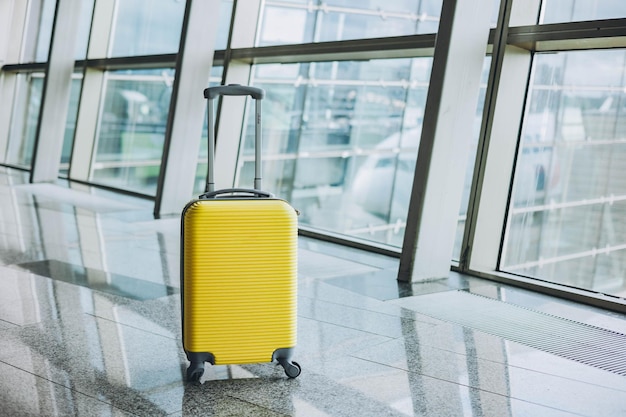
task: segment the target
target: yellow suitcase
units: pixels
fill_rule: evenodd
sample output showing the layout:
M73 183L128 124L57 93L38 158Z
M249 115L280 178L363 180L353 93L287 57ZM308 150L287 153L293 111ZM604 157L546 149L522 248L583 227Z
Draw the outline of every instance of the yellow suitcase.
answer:
M297 212L286 202L260 190L260 101L263 97L263 90L250 87L228 85L205 89L211 117L213 98L223 95L250 95L256 99L257 149L255 189L229 189L214 191L212 166L214 156L213 125L209 116L209 169L206 193L187 204L182 213L181 238L181 294L183 346L190 364L187 370L187 380L196 381L203 375L205 361L214 365L255 363L279 361L288 377L295 378L301 373L300 364L291 360L297 340Z

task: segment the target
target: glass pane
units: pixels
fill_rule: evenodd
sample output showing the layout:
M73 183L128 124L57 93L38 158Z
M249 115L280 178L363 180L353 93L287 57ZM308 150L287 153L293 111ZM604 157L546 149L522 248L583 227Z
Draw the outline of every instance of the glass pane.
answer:
M442 0L397 0L358 2L350 1L312 1L289 2L269 0L264 3L260 24L261 28L257 44L261 46L281 44L301 43L395 36L429 33L437 32Z
M471 138L471 144L469 148L467 164L463 191L459 214L459 219L457 225L457 230L452 260L457 261L461 260L461 248L467 215L471 187L475 165L475 161L478 144L485 100L485 96L488 80L491 61L491 57L487 56L484 61L478 102L477 104L476 117L472 126L473 130Z
M299 219L300 224L398 247L402 245L432 61L429 57L412 59L373 60L366 62L338 62L280 65L259 65L255 67L255 85L267 90L263 106L264 154L263 176L264 188L291 202L301 213ZM468 201L489 65L486 58L483 73L482 91L475 121L472 146L459 220L459 234L455 255L458 259ZM252 187L254 173L253 134L252 119L249 113L243 154L239 162L238 186Z
M69 165L74 138L78 112L78 106L80 97L82 82L82 74L75 73L72 80L67 120L62 150L60 170L60 175L67 176L69 172Z
M230 32L230 24L233 8L233 0L222 0L219 13L220 13L220 19L218 27L218 30L215 47L216 50L225 49L227 48L229 32Z
M30 169L31 165L41 103L44 78L42 74L18 74L17 79L9 137L5 162Z
M36 6L30 10L29 26L36 30L37 38L35 47L34 62L45 62L48 58L52 32L56 2L53 0L45 0L40 3L38 9ZM26 57L26 61L33 60L32 57Z
M622 18L626 17L626 3L622 0L597 0L593 1L585 0L544 0L544 10L542 23L555 23L592 20L601 19Z
M95 0L81 0L81 12L77 40L76 38L75 59L77 60L86 59L91 26L94 4Z
M111 55L113 57L143 55L174 53L178 52L185 7L185 2L181 2L169 0L119 0L117 3L116 18Z
M153 70L140 70L118 71L108 73L104 96L104 101L99 123L96 152L92 169L91 179L102 184L152 195L156 194L156 185L159 173L174 73L172 69L155 69Z
M158 54L169 54L178 52L186 2L182 1L162 0L119 0L116 15L116 22L113 37L113 46L110 56L115 57ZM218 29L218 36L215 48L220 49L225 49L229 32L230 18L232 12L233 0L223 0L220 9L220 25Z
M324 63L256 66L254 84L267 90L263 106L264 118L264 188L290 201L301 213L299 220L301 224L400 247L402 241L425 100L432 58L373 60L366 62L332 62ZM251 187L254 174L253 136L252 119L249 114L243 154L239 162L238 186Z
M44 0L39 2L32 2L32 7L29 12L29 30L26 34L26 47L24 51L24 62L44 62L48 60L51 39L55 13L56 0ZM85 59L93 10L94 0L80 0L81 15L76 43L76 48L75 59Z
M501 269L562 284L619 296L626 296L624 276L626 260L626 188L623 171L626 161L626 50L599 50L536 55L534 75L524 122L513 190L513 201L506 237L506 243Z

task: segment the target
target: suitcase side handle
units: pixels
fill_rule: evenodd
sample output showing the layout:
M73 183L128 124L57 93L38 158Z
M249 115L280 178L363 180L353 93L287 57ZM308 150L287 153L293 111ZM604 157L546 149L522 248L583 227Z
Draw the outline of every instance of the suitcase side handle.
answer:
M225 197L230 197L235 198L240 197L248 195L257 198L274 198L273 194L265 191L249 189L237 188L233 188L229 189L223 189L215 191L207 192L198 197L201 199L209 199L216 198L222 194L233 194Z
M215 154L215 130L213 118L213 102L216 97L225 95L234 96L244 96L251 95L255 100L255 167L254 190L261 190L262 186L261 178L262 168L261 157L262 141L261 118L261 102L265 93L263 89L235 84L224 85L206 88L204 91L204 96L208 101L208 165L207 182L205 192L211 192L215 191L214 167L213 169Z

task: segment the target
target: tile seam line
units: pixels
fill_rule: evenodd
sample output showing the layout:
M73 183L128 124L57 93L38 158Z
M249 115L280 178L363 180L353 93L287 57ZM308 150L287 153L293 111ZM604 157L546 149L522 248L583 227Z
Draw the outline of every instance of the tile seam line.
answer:
M299 314L298 317L305 319L312 320L321 323L333 325L342 328L361 332L377 336L384 337L390 339L387 341L390 341L398 338L398 336L390 336L374 332L369 330L365 330L357 328L339 324L327 321L304 316Z
M508 398L549 409L555 410L572 414L573 415L584 417L591 417L589 414L582 414L564 409L527 400L510 395L506 395L478 387L474 387L463 383L422 373L412 371L401 368L395 366L382 363L373 360L357 357L349 354L348 356L361 360L383 366L411 374L417 375L428 378L456 385L470 389L476 390L494 395L505 398Z
M542 375L554 377L565 380L584 384L613 391L626 393L626 387L623 389L602 385L596 383L570 377L544 372L540 370L517 365L509 364L493 360L476 355L476 359L494 364L505 366L511 368L532 372ZM622 375L599 368L591 366L586 363L567 358L529 346L480 331L472 328L468 328L469 330L476 331L495 337L499 338L506 342L512 343L549 355L595 369L601 372L605 372L611 375L618 377L626 378ZM356 353L382 345L391 342L389 341L384 341L356 351L348 356L390 367L401 369L393 366L360 357L354 356ZM418 343L416 346L420 345L440 351L463 357L469 357L470 355L452 350L446 349L425 343ZM390 341L401 341L406 337L401 336Z
M615 374L623 377L626 376L622 368L612 369L609 367L605 366L605 362L598 363L578 356L566 355L554 350L551 346L543 346L543 348L533 344L534 340L525 339L522 334L514 337L510 334L503 334L498 332L497 329L481 327L473 323L464 322L456 317L447 315L444 318L440 317L436 317L436 313L431 310L426 312L417 310L417 312L449 322L472 330L477 331L501 338L508 341L514 342L582 364ZM535 314L540 317L553 320L559 320L570 325L575 325L588 330L597 331L610 334L614 336L624 337L625 335L621 333L569 319L561 317L524 307L480 295L476 295L475 300L489 300L493 306L501 306L514 309L513 311L520 311ZM474 295L476 294L459 291L459 294ZM565 342L570 339L564 339Z
M31 375L39 379L46 381L50 383L68 390L79 394L89 398L109 407L128 413L134 416L140 416L128 410L118 407L111 403L102 400L92 395L73 388L52 380L40 375L31 372L9 363L0 360L0 362L4 364L20 371Z
M404 311L408 312L421 314L430 318L435 319L442 322L446 322L445 320L441 320L420 312L416 311L400 306L394 306L402 310L398 314L394 314L383 312L381 312L365 308L357 307L344 304L337 302L325 300L321 300L317 298L304 295L298 295L298 297L305 298L309 300L321 301L325 303L352 309L362 311L378 314L394 318L411 320L411 321L434 326L440 326L441 324L437 323L433 323L416 319L403 317L402 315ZM387 304L386 301L382 301L374 298L361 295L357 294L358 295L372 300L379 301L385 305L394 305L392 304ZM394 300L398 300L396 299L391 299L388 301Z
M112 319L96 315L87 312L83 312L84 315L90 316L97 319L108 321L108 322L123 326L137 330L157 336L172 340L178 341L182 339L178 337L172 337L159 333L157 333L125 323L113 320Z

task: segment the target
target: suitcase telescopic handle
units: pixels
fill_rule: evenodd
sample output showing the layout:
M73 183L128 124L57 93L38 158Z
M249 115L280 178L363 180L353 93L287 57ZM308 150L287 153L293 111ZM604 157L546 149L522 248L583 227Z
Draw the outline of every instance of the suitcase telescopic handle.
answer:
M228 84L230 85L225 85L206 88L204 91L204 97L207 99L214 99L219 96L241 96L248 95L257 100L263 99L265 93L263 89L248 86L244 86L236 84Z
M259 88L234 84L206 88L204 91L204 96L208 101L208 169L207 184L204 192L211 192L215 191L214 167L213 169L215 154L215 136L213 116L213 100L220 96L251 96L255 101L255 167L254 190L261 190L262 186L262 182L261 175L262 171L261 154L262 145L261 124L261 101L264 97L265 91Z
M201 195L198 199L209 199L216 198L221 195L226 194L225 198L226 197L235 197L239 198L247 195L258 198L274 198L273 194L265 191L237 188L232 188L228 189L222 189L217 191L207 192Z

